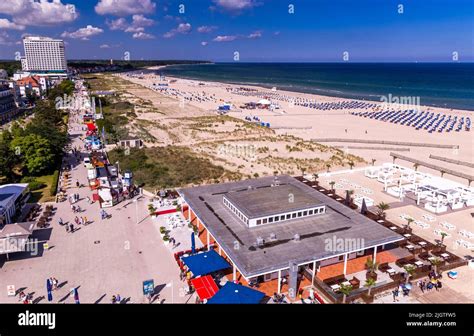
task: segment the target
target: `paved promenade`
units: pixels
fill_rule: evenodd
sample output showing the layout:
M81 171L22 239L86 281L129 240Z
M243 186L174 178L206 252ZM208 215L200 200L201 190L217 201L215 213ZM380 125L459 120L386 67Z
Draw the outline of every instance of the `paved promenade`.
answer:
M81 162L76 162L69 154L68 159L74 166L72 173L72 188L68 189L68 194L79 193L81 200L77 203L84 211L74 215L68 201L55 204L57 211L49 228L35 231L34 238L49 242L50 250L40 252L36 257L26 252L10 256L9 262L0 255L0 302L18 302L18 297L7 297L7 285L15 285L17 290L23 289L26 294L32 293L34 303L47 303L46 278L56 277L61 287L53 292L53 302L74 303L74 298L69 291L77 286L81 303L110 303L113 295L120 294L123 303L140 303L147 302L142 293L142 280L154 279L156 295L153 303L194 302L195 298L184 294L183 288L186 284L179 279L179 270L170 249L163 244L156 226L148 215L147 205L148 199L144 196L138 197L137 203L126 201L106 210L112 217L101 221L98 203L88 204L86 197L92 198L92 191L87 187L75 188L76 180L87 186L87 171ZM83 133L82 126L77 123L77 116L71 115L69 130L73 138L72 147L84 149L80 137ZM59 218L73 224L75 215L87 217L89 224L76 226L76 231L72 233L66 232L65 227L58 225ZM139 223L135 223L137 211Z

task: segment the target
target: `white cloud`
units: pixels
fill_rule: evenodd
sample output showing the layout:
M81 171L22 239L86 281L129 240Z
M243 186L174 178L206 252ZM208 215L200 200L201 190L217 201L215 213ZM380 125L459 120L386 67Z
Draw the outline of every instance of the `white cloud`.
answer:
M101 34L103 31L103 29L89 25L88 24L85 28L81 28L74 32L63 32L60 37L66 38L79 39L84 40L88 40L90 36L91 37L95 35Z
M262 32L260 31L256 31L252 33L247 36L247 38L252 39L256 39L261 37L262 36Z
M201 26L197 28L197 31L200 33L209 33L217 29L219 27L215 26Z
M238 12L255 7L262 5L262 3L258 1L254 0L213 0L213 1L217 7L222 9L226 11L234 12Z
M233 35L220 35L213 39L214 42L229 42L233 41L237 39L237 36Z
M134 33L133 36L134 39L153 39L155 38L154 35L142 32L136 32L138 33Z
M156 4L150 0L99 0L98 4L94 7L97 14L102 15L110 14L111 15L123 15L144 14L154 12Z
M206 41L204 41L202 42L201 43L202 46L207 46L208 44L208 42Z
M25 30L25 26L23 25L19 25L15 23L8 20L9 19L4 19L0 18L0 29L20 30Z
M107 44L103 44L98 48L105 49L111 48L111 46Z
M177 28L170 30L172 31L167 32L162 36L165 38L171 38L178 34L187 34L191 32L192 28L191 24L187 23L180 23Z
M74 4L64 4L59 0L55 0L51 2L47 1L15 0L0 0L0 14L11 15L12 21L18 25L31 26L42 26L55 25L74 21L79 15Z
M125 18L117 18L119 19L109 21L105 21L108 26L110 30L123 30L127 29L129 24L127 22Z
M121 30L129 33L133 33L144 32L145 28L152 25L156 22L155 21L147 18L142 15L132 15L132 22L129 24L125 18L119 18L115 20L107 21L106 22L110 29L111 30Z

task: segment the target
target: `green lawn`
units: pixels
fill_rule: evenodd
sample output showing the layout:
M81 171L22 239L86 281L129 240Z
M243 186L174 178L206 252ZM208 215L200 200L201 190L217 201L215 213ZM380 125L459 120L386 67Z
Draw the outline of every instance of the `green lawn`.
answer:
M31 196L29 200L29 203L45 202L52 202L55 200L55 196L50 195L50 189L53 182L53 174L49 175L47 175L35 178L39 182L43 182L46 186L44 188L34 191L31 192Z

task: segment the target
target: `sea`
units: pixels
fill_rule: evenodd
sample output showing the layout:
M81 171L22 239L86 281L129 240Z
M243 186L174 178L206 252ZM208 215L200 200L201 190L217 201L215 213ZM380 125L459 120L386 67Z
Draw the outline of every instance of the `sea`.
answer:
M441 107L448 109L461 109L474 111L474 63L248 63L235 62L231 63L218 63L183 65L174 65L155 71L159 74L197 80L223 82L227 83L253 85L283 90L363 100L380 101L384 98L419 98L421 105Z

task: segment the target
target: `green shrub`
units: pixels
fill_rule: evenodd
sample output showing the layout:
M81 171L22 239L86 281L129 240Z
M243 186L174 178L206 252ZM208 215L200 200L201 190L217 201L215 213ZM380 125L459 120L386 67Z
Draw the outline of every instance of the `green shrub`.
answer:
M52 183L50 189L50 194L51 196L55 196L57 191L59 178L59 170L55 170L53 176Z
M38 181L31 181L33 182L29 182L28 185L30 191L35 191L43 188L47 185L45 183Z

